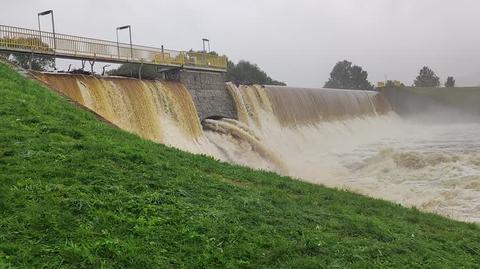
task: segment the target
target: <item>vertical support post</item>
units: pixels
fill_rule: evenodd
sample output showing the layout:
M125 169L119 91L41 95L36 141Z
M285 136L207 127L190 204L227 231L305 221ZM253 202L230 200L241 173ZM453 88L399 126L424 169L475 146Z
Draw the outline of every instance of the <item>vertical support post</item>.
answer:
M42 41L41 27L40 20L40 14L37 15L38 22L39 36L39 40L40 44L38 45L41 45Z
M164 47L165 46L161 45L162 60L162 63L164 63Z
M119 38L118 33L119 29L117 27L116 31L117 49L117 58L120 58L120 54L119 43Z
M51 11L52 27L53 34L54 46L54 55L56 55L57 44L56 39L55 25L54 21L54 17L53 10ZM57 70L56 65L56 57L54 57L54 68L55 72Z
M91 61L89 61L89 62L91 66L91 75L95 74L94 73L94 68L95 60Z
M208 66L207 55L206 47L206 43L208 43L208 48L210 51L210 46L209 39L205 38L202 38L203 44L203 61L202 65L207 66Z
M46 10L48 11L44 11L37 14L38 16L38 24L39 28L40 42L42 43L41 31L40 22L40 16L42 16L50 14L51 16L52 25L53 37L53 46L54 64L54 70L56 70L56 50L57 46L56 41L56 36L55 27L53 10ZM48 45L50 45L49 43Z
M53 32L54 46L54 54L56 54L56 50L57 46L56 45L56 35L55 28L54 17L53 10L51 11L52 27Z
M29 70L32 70L32 65L33 57L34 53L33 55L33 49L32 51L29 58L28 65Z
M130 50L131 54L130 57L133 62L133 52L132 39L131 30L131 26L128 27L129 29L130 45Z
M118 35L118 31L121 30L129 28L127 29L129 29L130 47L130 62L133 62L133 47L132 43L131 26L129 25L124 25L126 26L121 26L116 28L117 42L117 52L119 59L120 57L119 40Z
M139 67L138 73L139 77L139 80L143 79L142 78L141 72L142 74L143 61L142 61Z

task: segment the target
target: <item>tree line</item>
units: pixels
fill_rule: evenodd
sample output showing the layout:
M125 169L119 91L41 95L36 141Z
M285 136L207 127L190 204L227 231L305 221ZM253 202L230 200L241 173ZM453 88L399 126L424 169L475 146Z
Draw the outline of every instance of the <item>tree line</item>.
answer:
M323 87L327 88L348 89L371 90L375 88L368 80L368 72L362 69L362 67L355 65L348 61L344 60L337 63L332 70L329 78ZM440 79L430 67L424 66L420 70L418 75L414 81L412 86L419 87L440 87ZM448 76L444 85L446 87L455 87L455 80L453 76ZM392 81L387 81L385 86L398 86Z
M249 85L254 84L273 85L277 85L286 86L286 83L272 79L272 78L256 65L244 60L242 60L235 64L228 60L228 64L226 76L226 80L238 84Z
M257 65L241 59L236 65L233 61L228 61L226 75L226 80L235 84L250 85L254 84L271 85L286 85L285 83L271 78L271 77ZM139 64L122 64L119 68L111 70L107 72L109 75L126 76L138 76ZM154 79L158 77L158 74L155 67L146 65L142 69L142 78L150 79Z

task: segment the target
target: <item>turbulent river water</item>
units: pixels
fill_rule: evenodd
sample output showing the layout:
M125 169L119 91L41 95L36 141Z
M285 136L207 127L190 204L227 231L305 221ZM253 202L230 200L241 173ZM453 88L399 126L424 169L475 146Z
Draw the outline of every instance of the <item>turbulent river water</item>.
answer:
M336 184L361 193L401 203L408 206L415 206L424 210L438 213L460 220L480 222L480 136L480 124L447 124L426 126L422 124L398 121L401 127L395 135L383 137L374 142L360 145L347 153L340 154L342 164L348 171L347 175L339 178Z
M36 74L38 78L121 128L152 140L196 153L204 153L225 161L260 169L271 170L303 180L332 187L340 188L437 213L460 220L480 222L480 127L479 123L452 123L432 124L402 118L392 111L389 103L383 95L375 92L296 88L265 86L236 86L232 84L225 85L235 102L238 119L206 119L201 123L190 95L182 84L171 82L152 82L120 78L100 78L68 75Z

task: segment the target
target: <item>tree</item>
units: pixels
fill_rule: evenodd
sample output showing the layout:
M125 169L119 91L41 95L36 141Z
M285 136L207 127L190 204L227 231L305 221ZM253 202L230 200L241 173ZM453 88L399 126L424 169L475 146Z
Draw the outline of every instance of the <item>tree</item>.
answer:
M38 55L33 55L33 56L29 53L15 53L3 52L2 55L7 59L25 69L28 69L30 66L30 59L31 61L31 69L39 71L47 71L55 67L55 58L52 56ZM47 52L52 52L48 45L44 43L38 38L11 38L5 37L0 39L0 43L10 44L6 46L13 46L17 48L22 48L30 50L32 45L36 45L35 46L37 50L41 50Z
M447 78L447 79L444 85L445 85L445 87L451 88L455 87L455 81L454 77L450 76L448 77Z
M439 77L435 74L433 70L426 66L424 66L419 72L419 74L414 82L414 86L417 87L437 87L440 85L440 81Z
M132 77L137 77L139 76L140 64L134 63L128 63L124 64L122 64L119 68L110 70L106 72L108 75L121 76L129 77L134 76ZM159 77L161 75L156 71L156 67L152 65L143 65L141 69L141 77L145 79L155 79Z
M368 76L368 72L364 71L361 67L354 65L350 62L345 60L336 64L330 74L330 78L325 84L325 88L349 89L368 90L373 90L373 85L367 80Z
M235 64L230 61L228 61L226 77L227 81L233 82L237 84L251 85L252 84L277 85L287 86L284 82L282 82L275 80L270 77L262 70L255 64L253 64L247 61L242 60Z
M55 68L55 58L52 56L45 56L35 55L32 57L28 54L10 54L8 57L11 61L23 68L28 69L30 65L29 66L30 56L31 58L31 68L32 70L41 71L47 71Z

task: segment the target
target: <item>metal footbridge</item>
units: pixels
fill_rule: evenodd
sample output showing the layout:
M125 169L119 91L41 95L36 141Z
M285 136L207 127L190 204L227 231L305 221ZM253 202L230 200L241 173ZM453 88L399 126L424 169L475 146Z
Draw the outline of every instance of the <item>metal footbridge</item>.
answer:
M0 25L0 51L10 53L30 53L31 55L52 56L58 58L72 59L95 62L126 63L132 63L158 66L160 68L176 68L220 72L226 72L227 66L227 57L212 54L204 52L186 51L180 51L161 48L150 47L117 42L49 32L2 25Z

